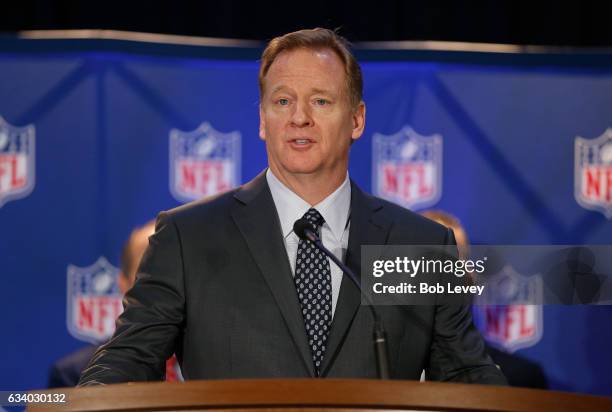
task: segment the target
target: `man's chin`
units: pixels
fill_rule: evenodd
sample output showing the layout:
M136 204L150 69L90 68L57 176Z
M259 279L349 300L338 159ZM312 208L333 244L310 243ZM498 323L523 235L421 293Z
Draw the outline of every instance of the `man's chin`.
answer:
M295 162L295 163L284 165L283 170L285 172L294 175L303 175L316 174L321 171L321 166L319 163L311 162Z
M292 168L287 170L290 174L298 176L317 175L321 173L321 169L319 167L307 166L300 166L302 167L298 167Z

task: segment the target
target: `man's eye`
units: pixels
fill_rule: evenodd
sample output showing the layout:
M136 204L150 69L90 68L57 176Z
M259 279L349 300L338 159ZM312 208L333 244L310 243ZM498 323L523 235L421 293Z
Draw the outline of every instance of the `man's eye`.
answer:
M319 99L315 99L315 104L318 105L323 106L329 104L329 101L325 99L321 98L317 98Z
M289 104L289 100L285 98L282 98L278 99L277 103L282 106L285 106Z

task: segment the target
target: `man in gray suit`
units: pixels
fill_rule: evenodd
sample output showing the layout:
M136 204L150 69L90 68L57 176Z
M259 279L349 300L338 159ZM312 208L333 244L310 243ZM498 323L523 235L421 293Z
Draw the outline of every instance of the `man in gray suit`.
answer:
M360 292L335 265L306 242L299 240L292 229L294 221L305 216L316 228L326 246L358 274L360 270L360 246L366 244L455 244L451 230L395 205L366 194L350 181L347 174L350 145L363 133L365 121L361 71L344 40L330 30L318 29L294 32L272 40L263 53L260 71L260 137L266 144L269 168L244 186L211 199L205 199L160 214L155 232L140 266L137 283L125 297L125 311L118 320L115 336L97 352L80 379L80 385L162 379L165 360L176 351L185 379L269 377L339 377L372 378L377 375L372 339L373 320L368 308L360 305ZM451 381L505 384L504 378L485 353L482 339L473 325L469 309L464 306L430 306L379 307L387 333L391 378L417 379L425 368L428 379Z

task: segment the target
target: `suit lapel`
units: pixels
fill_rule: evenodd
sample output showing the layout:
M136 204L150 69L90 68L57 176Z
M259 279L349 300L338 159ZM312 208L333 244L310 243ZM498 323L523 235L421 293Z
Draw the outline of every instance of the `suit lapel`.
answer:
M232 211L232 215L235 222L246 241L252 255L271 290L288 328L310 375L315 376L314 366L306 335L302 316L290 266L288 260L276 209L265 177L265 171L235 193L234 197L238 200Z
M351 181L351 217L348 248L345 261L347 265L355 274L359 278L361 274L361 246L369 244L374 245L380 245L385 244L391 224L380 212L383 207L382 203L375 198L365 194ZM343 274L339 296L333 319L332 326L321 370L323 376L327 373L341 347L355 315L360 305L361 297L359 289L347 276Z

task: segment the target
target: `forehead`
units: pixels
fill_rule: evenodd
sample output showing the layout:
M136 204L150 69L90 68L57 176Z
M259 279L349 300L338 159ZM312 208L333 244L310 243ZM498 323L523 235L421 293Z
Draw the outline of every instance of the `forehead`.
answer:
M319 49L315 50L303 48L283 52L278 55L270 67L265 77L265 89L272 90L284 86L293 87L298 86L339 90L343 89L346 84L346 76L342 62L335 52L330 49Z

